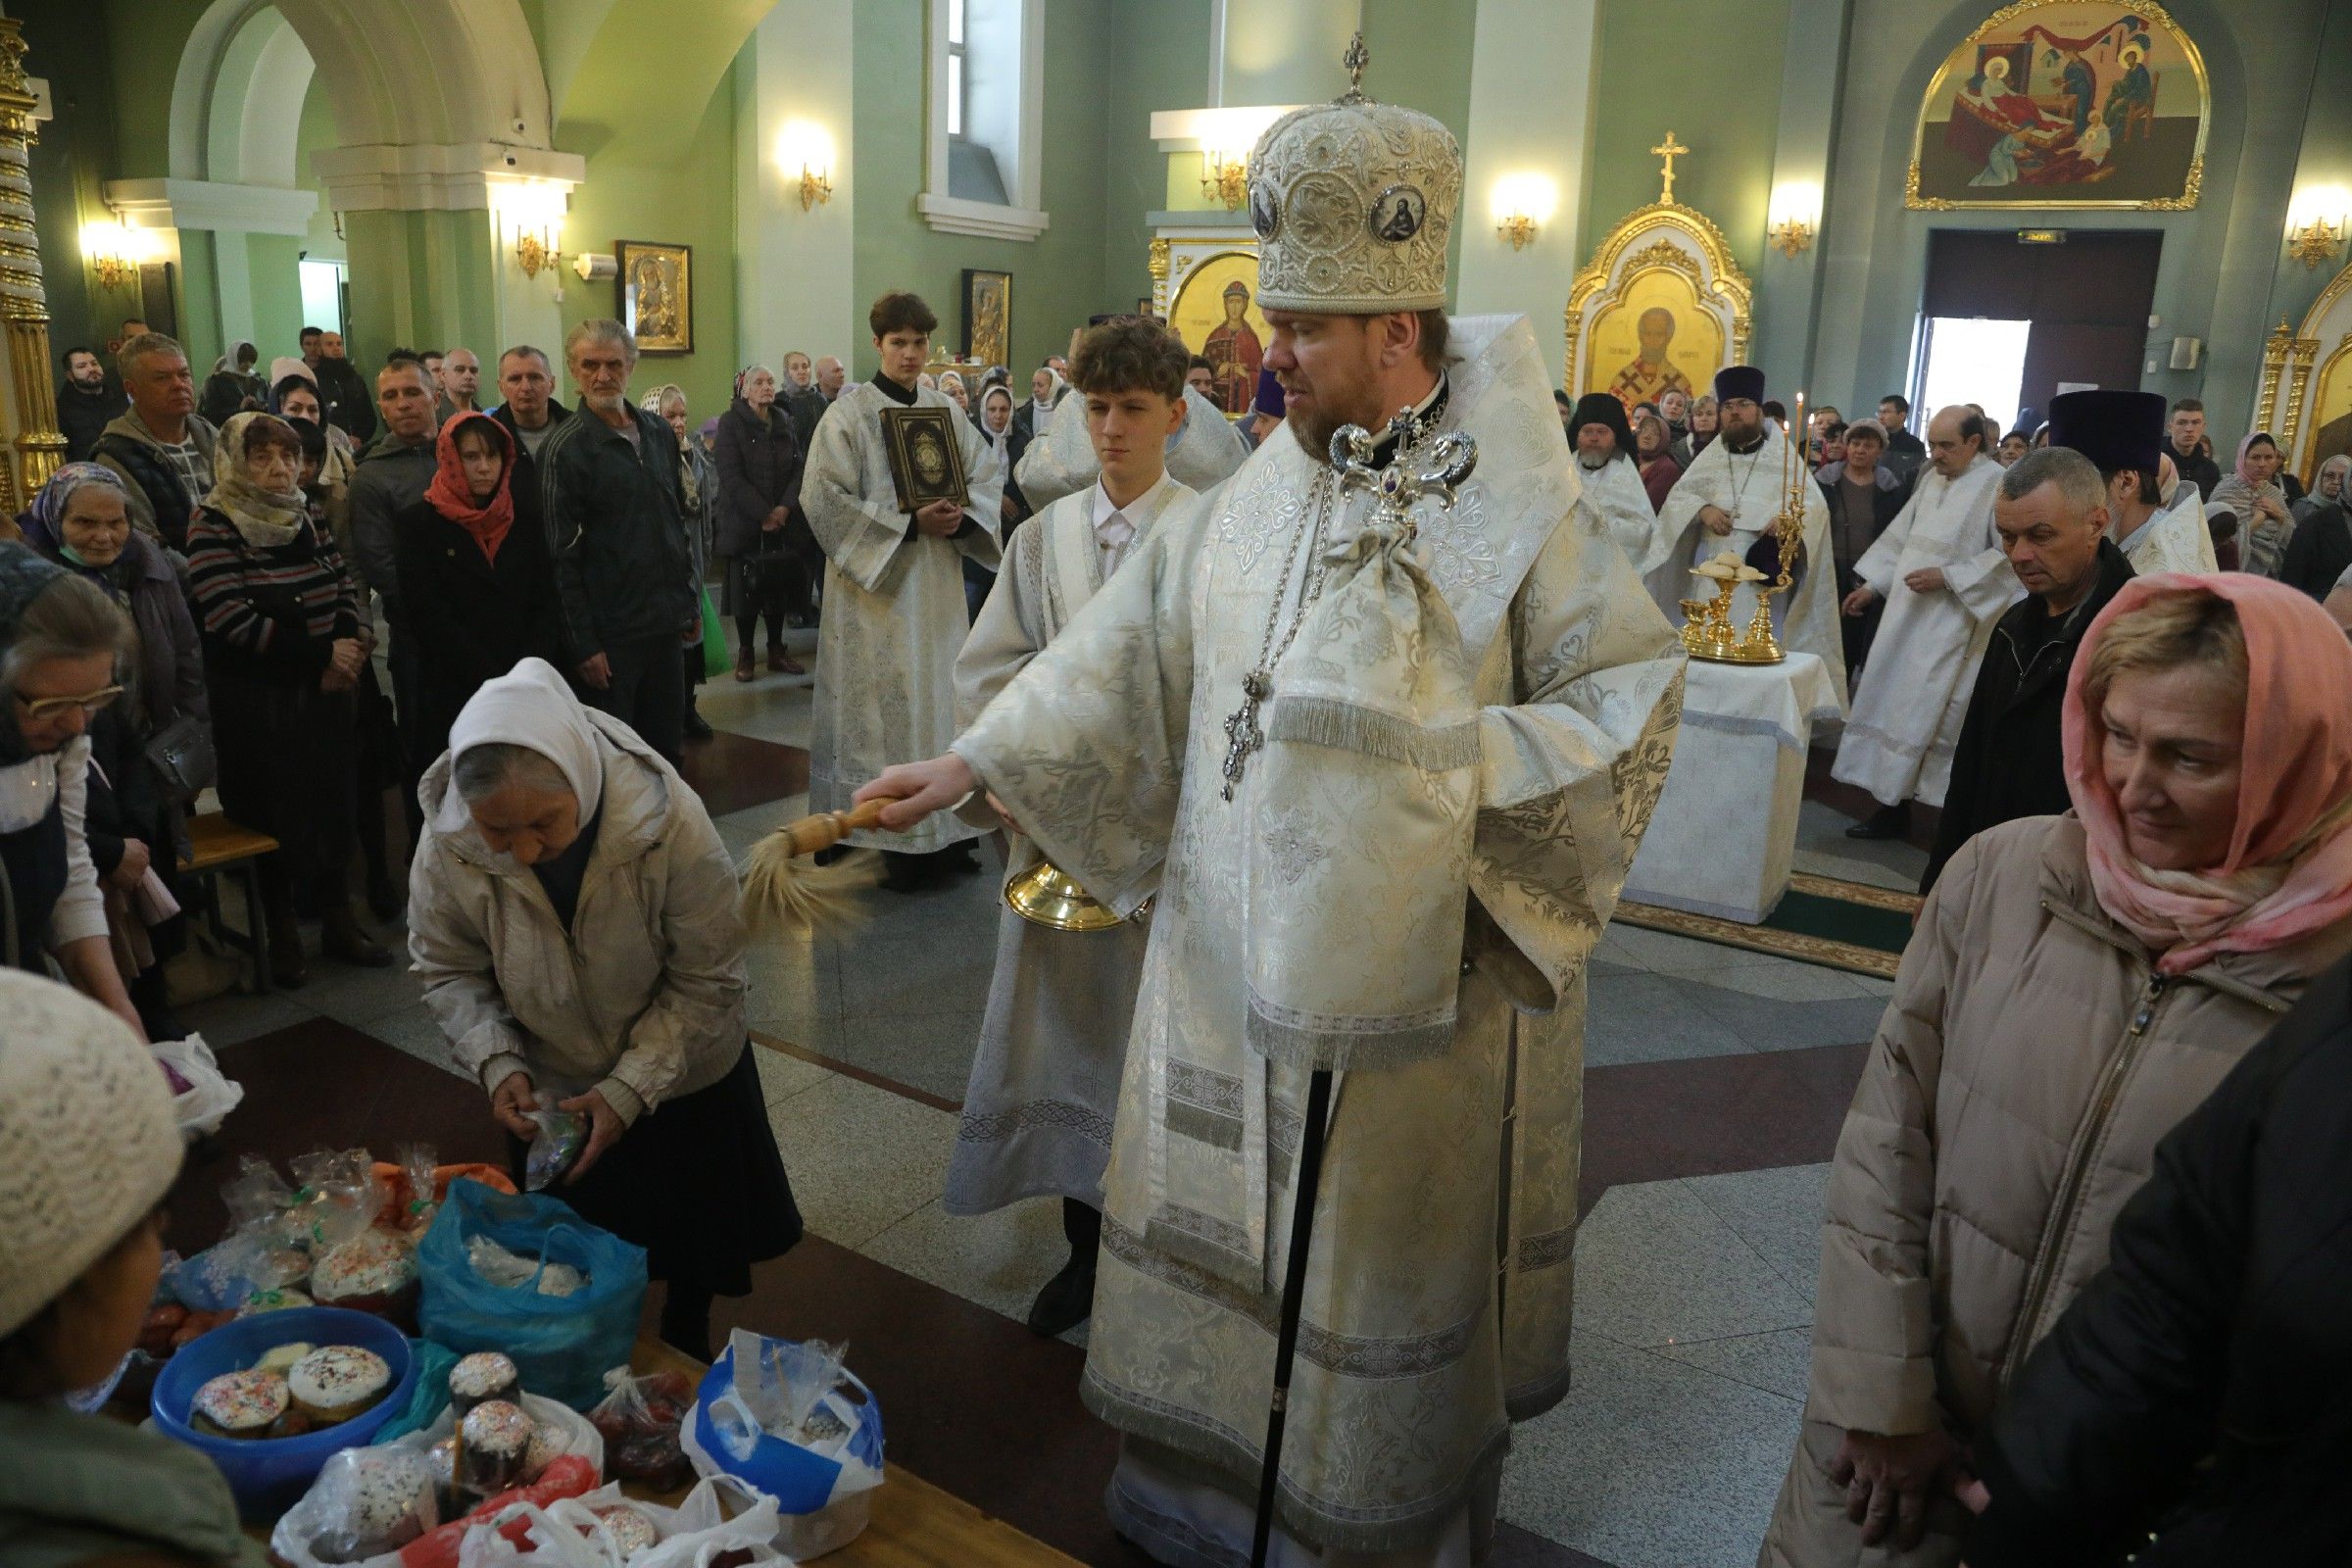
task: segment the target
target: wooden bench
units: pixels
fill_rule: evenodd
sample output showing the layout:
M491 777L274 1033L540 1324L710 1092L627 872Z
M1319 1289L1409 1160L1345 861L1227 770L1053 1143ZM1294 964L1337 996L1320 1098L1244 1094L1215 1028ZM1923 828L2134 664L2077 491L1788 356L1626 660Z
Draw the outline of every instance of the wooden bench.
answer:
M251 992L266 995L270 989L267 931L258 866L260 858L281 848L274 838L230 822L223 813L216 811L191 817L185 824L191 852L179 864L180 873L205 881L210 926L216 941L246 953L251 961ZM246 896L248 932L239 934L224 927L217 879L223 875L240 877Z

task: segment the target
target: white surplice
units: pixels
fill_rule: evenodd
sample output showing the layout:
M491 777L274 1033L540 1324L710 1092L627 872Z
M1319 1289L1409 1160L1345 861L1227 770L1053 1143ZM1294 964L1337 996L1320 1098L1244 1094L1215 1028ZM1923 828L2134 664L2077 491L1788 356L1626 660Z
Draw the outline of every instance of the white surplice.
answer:
M1064 398L1023 452L1014 473L1023 496L1038 512L1062 497L1083 492L1097 481L1100 468L1085 422L1085 396L1074 391ZM1204 495L1236 472L1250 453L1239 432L1217 407L1189 385L1184 394L1185 421L1167 443L1166 470L1175 480Z
M995 970L947 1177L944 1206L950 1213L978 1214L1026 1198L1056 1195L1099 1206L1149 927L1142 919L1098 932L1059 932L1025 919L1003 907ZM957 717L967 724L1041 651L1163 519L1198 499L1189 488L1164 474L1158 486L1115 510L1099 482L1060 500L1016 530L1003 569L956 663ZM1012 834L1006 879L1025 873L1041 859L1033 840ZM966 814L993 827L996 817L976 796Z
M2131 534L2116 538L2137 577L2173 572L2211 573L2220 569L2198 486L2184 480L2178 484L2171 502Z
M913 532L910 514L900 509L882 433L881 411L897 404L869 381L845 386L815 428L803 482L801 503L827 560L811 715L809 794L811 811L848 809L856 790L893 762L939 754L955 736L955 662L969 629L960 562L967 556L992 569L999 564L1003 459L945 394L918 387L916 403L951 410L966 475L968 531L950 541ZM909 833L856 833L852 845L910 853L931 853L980 834L954 814L940 811Z
M1789 446L1777 423L1767 418L1763 442L1750 454L1735 454L1720 436L1695 457L1659 509L1658 531L1670 543L1645 579L1652 598L1675 625L1682 625L1681 601L1713 598L1714 584L1690 573L1727 549L1743 559L1788 501L1788 488L1782 480ZM1795 488L1802 518L1803 575L1788 594L1773 596L1776 631L1786 649L1815 654L1829 668L1841 695L1846 687L1829 507L1808 467L1798 466ZM1755 608L1755 588L1742 584L1736 591L1732 620L1735 630L1743 634ZM1729 514L1735 525L1728 535L1713 534L1697 519L1700 509L1711 504Z
M1617 545L1638 573L1647 574L1660 564L1674 545L1674 536L1653 507L1633 459L1621 453L1613 455L1597 468L1588 467L1578 459L1578 476L1582 486L1577 512L1594 528Z
M1856 573L1886 603L1833 770L1836 779L1858 786L1888 807L1910 799L1940 808L1979 666L1998 616L2024 593L1995 534L1993 509L2004 468L1982 454L1958 478L1945 478L1933 465L1923 469L1911 499L1856 564ZM1945 589L1919 594L1904 582L1909 573L1931 566L1943 572Z
M1428 1544L1492 1488L1514 1420L1542 1412L1565 1393L1580 1126L1585 969L1663 782L1681 701L1681 651L1622 555L1574 519L1578 484L1532 327L1523 317L1458 319L1442 429L1467 429L1479 442L1479 467L1449 514L1423 503L1411 552L1457 623L1475 693L1475 833L1465 881L1469 919L1451 1029L1440 1054L1341 1073L1320 1194L1279 1495L1285 1527L1330 1548L1374 1552ZM1084 1398L1128 1435L1179 1450L1238 1496L1254 1493L1309 1068L1254 1052L1250 877L1298 880L1326 857L1361 858L1371 881L1394 836L1378 821L1328 818L1311 792L1271 798L1264 765L1246 766L1235 801L1222 799L1227 729L1279 604L1295 604L1315 552L1296 545L1316 524L1323 465L1284 425L1199 510L1167 521L957 741L955 748L1058 863L1122 912L1157 896L1118 1111ZM1372 504L1359 492L1333 506L1328 559L1342 561ZM1359 953L1345 939L1294 956L1335 985ZM1336 909L1335 923L1380 932L1395 912L1370 899ZM1277 662L1273 699L1313 671ZM1176 1200L1213 1194L1213 1214Z

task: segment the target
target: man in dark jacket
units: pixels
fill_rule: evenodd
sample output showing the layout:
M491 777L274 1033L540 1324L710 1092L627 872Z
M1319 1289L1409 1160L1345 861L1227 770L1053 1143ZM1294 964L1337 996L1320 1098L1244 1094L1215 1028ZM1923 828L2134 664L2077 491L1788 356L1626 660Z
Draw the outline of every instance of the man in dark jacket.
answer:
M490 416L504 425L515 442L514 485L536 485L535 456L555 429L571 416L571 412L553 397L554 382L550 364L544 352L530 345L518 345L504 352L499 360L498 382L502 401Z
M2203 404L2195 398L2182 398L2172 404L2170 413L2169 449L2176 470L2182 481L2195 484L2202 498L2209 502L2221 479L2219 465L2205 453L2206 417Z
M1990 826L2024 816L2061 813L2072 808L2063 768L2062 714L2065 690L2074 656L2091 621L2133 573L2107 534L2106 489L2097 468L2078 452L2054 447L2031 453L2004 473L1995 502L1995 527L2003 549L2029 597L2001 615L1983 659L1956 749L1937 836L1921 891L1927 893L1962 843Z
M679 640L701 624L687 549L676 439L666 421L634 406L625 389L638 355L634 339L616 319L581 321L565 337L567 368L580 392L579 406L541 445L536 462L542 512L553 557L567 654L582 700L623 720L674 765L682 755L685 698Z
M118 385L110 385L99 356L91 349L79 346L68 349L61 358L66 374L57 391L58 428L67 440L66 462L87 461L106 425L123 414L129 403Z
M1966 1555L1979 1568L2127 1563L2308 1568L2352 1562L2352 1511L2344 1506L2343 1478L2352 1440L2352 1342L2341 1331L2343 1305L2352 1289L2352 968L2340 962L2315 982L2298 1004L2157 1148L2151 1175L2115 1221L2108 1269L2092 1281L2028 1358L1974 1452L1983 1483L1969 1501L1982 1507Z
M1886 460L1899 479L1909 486L1927 461L1927 448L1918 436L1907 428L1911 406L1906 398L1898 394L1889 394L1879 400L1878 420L1887 436Z
M117 361L131 406L103 429L91 452L93 460L117 471L128 487L130 515L133 526L176 550L182 545L193 514L213 487L217 431L194 411L195 387L183 350L172 337L150 332L133 336L121 350Z
M412 783L434 759L416 755L427 731L418 726L421 651L416 644L398 580L396 517L421 500L437 469L436 404L431 379L420 363L412 358L389 363L377 375L377 401L386 424L384 434L362 454L350 482L348 565L355 577L366 620L366 597L371 588L380 596L389 635L386 657L393 683L393 704L403 756L374 770L410 781L400 792L413 836L421 828L421 809Z
M312 366L326 404L329 422L343 428L358 446L365 448L378 429L373 400L366 382L347 357L343 334L330 330L320 333L319 359Z

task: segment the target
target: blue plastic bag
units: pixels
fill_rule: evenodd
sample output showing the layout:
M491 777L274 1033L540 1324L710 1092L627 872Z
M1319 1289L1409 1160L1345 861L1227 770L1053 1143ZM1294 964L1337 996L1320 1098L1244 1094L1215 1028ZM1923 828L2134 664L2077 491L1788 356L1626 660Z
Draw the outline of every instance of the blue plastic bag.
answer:
M789 1344L739 1331L701 1381L693 1416L694 1445L707 1458L711 1469L697 1468L707 1476L713 1469L774 1497L785 1515L810 1515L879 1485L884 1475L884 1439L881 1410L862 1382L842 1368L839 1386L824 1396L820 1404L848 1434L827 1455L759 1430L736 1391L736 1354L751 1340L764 1347ZM718 1413L732 1403L736 1410L731 1422ZM748 1428L748 1452L738 1450ZM806 1549L794 1555L814 1555Z
M604 1371L630 1362L648 1280L645 1250L585 1222L567 1205L545 1195L505 1195L471 1180L455 1181L417 1251L422 1287L419 1319L422 1337L455 1351L499 1350L514 1359L525 1390L586 1411L604 1397ZM473 1268L466 1244L480 1235L523 1258L569 1265L585 1275L586 1284L569 1297L549 1296L537 1291L538 1273L511 1289L494 1285Z

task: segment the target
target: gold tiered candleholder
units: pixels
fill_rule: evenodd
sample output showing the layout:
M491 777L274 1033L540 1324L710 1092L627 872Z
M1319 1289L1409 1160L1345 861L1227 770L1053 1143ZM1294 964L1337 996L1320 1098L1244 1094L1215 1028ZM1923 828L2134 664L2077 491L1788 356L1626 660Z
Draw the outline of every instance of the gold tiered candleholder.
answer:
M1804 487L1812 482L1808 464L1798 455L1804 438L1804 399L1801 393L1796 397L1794 422L1785 433L1782 506L1771 525L1779 547L1778 574L1770 579L1729 548L1693 570L1691 574L1716 585L1712 598L1679 602L1687 620L1681 636L1690 658L1711 662L1758 665L1782 662L1787 655L1773 627L1772 595L1789 591L1803 530ZM1732 613L1737 591L1741 584L1757 584L1755 609L1743 633L1734 632Z

